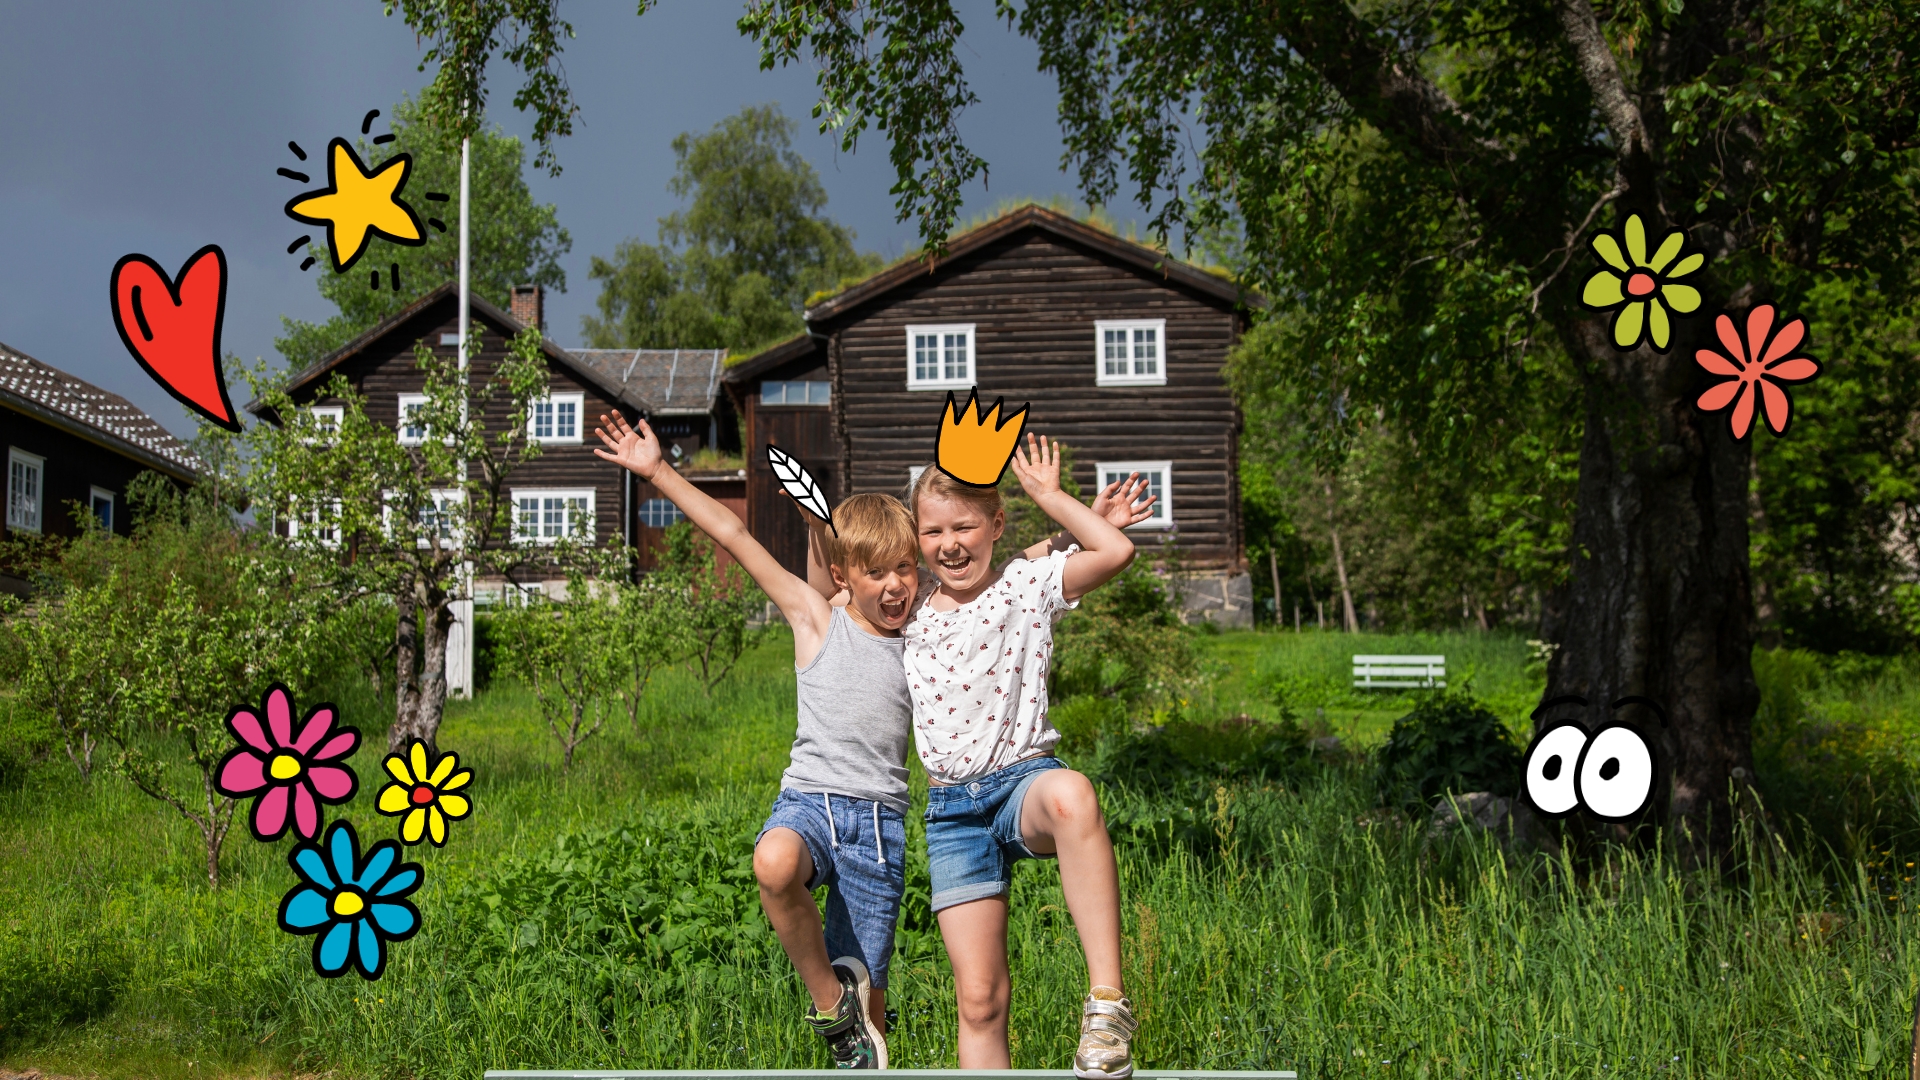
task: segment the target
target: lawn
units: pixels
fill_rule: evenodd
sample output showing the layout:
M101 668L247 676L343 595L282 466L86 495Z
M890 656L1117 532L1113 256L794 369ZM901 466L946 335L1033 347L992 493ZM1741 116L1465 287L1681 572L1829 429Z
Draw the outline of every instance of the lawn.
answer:
M477 1077L484 1068L823 1067L829 1059L799 1019L804 997L759 914L748 868L752 839L785 763L793 696L789 643L775 631L710 698L678 674L661 679L636 731L622 720L584 748L568 776L526 693L505 684L452 707L441 740L476 770L475 812L442 848L409 851L425 868L422 933L394 947L384 980L315 978L305 940L281 934L273 913L292 880L285 841L264 846L238 830L228 844L221 890L208 891L197 836L181 819L107 775L83 784L59 755L12 776L0 807L0 1067L77 1075L183 1078L322 1072L351 1077ZM1731 884L1686 875L1656 854L1617 853L1603 868L1504 855L1482 836L1428 840L1424 823L1375 809L1365 759L1340 755L1268 780L1104 788L1122 863L1128 979L1143 1021L1139 1060L1159 1068L1296 1068L1304 1076L1901 1076L1920 963L1913 902L1898 897L1899 856L1868 846L1861 862L1795 859L1774 836L1749 834L1744 872ZM1394 637L1238 632L1202 638L1210 679L1190 713L1321 720L1351 746L1377 742L1408 699L1358 697L1343 684L1352 652L1433 652L1518 729L1536 691L1522 640L1473 633ZM1084 975L1052 866L1023 863L1014 883L1014 1064L1062 1068L1070 1057ZM1897 671L1842 672L1763 664L1771 709L1795 717L1797 740L1879 731L1876 754L1899 756L1915 698ZM909 832L909 891L890 999L901 1015L891 1042L897 1067L952 1066L952 986L929 911L918 830ZM368 840L392 833L372 809L379 755L358 754L361 794L342 811ZM381 745L379 712L363 690L342 688L345 715Z

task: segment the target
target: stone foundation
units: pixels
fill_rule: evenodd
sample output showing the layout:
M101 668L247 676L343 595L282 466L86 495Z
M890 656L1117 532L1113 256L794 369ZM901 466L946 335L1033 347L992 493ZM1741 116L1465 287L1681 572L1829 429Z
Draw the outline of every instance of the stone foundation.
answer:
M1186 574L1178 584L1183 621L1190 623L1202 621L1211 622L1226 628L1250 628L1253 624L1253 606L1251 576L1246 572L1233 573L1224 571L1198 571Z

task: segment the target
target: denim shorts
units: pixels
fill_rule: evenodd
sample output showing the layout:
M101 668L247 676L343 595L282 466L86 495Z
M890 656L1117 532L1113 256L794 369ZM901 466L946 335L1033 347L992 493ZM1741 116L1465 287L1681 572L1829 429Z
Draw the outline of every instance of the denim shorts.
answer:
M823 926L829 960L850 955L859 958L869 970L872 988L885 989L904 888L905 816L888 806L857 798L781 789L755 844L773 828L789 828L802 838L812 861L813 875L806 888L829 887Z
M925 820L931 879L932 907L935 911L974 900L1009 892L1014 862L1022 859L1054 857L1031 852L1020 834L1021 810L1028 787L1040 773L1066 766L1054 756L1040 756L1018 762L973 781L944 786L931 786Z

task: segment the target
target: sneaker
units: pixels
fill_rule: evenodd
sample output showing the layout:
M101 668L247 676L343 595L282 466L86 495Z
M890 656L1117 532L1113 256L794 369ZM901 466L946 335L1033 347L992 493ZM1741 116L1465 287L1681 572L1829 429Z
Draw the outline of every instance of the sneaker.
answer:
M1130 1001L1113 988L1095 987L1084 1003L1079 1045L1074 1060L1074 1074L1081 1080L1122 1080L1133 1075L1130 1041L1138 1025L1132 1014Z
M869 1020L868 1005L870 986L868 971L859 959L843 956L831 963L844 991L835 1014L825 1015L810 1007L805 1019L828 1043L837 1068L847 1069L885 1069L887 1065L887 1049L884 1036L874 1030Z

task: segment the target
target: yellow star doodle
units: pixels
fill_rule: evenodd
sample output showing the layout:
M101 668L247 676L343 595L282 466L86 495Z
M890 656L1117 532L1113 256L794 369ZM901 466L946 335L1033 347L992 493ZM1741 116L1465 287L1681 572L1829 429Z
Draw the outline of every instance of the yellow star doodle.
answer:
M285 213L296 221L325 227L333 270L344 273L365 253L369 233L403 246L419 246L427 241L421 221L411 206L400 197L411 171L411 156L400 153L370 172L343 138L334 138L328 146L328 187L296 196L286 204Z

